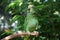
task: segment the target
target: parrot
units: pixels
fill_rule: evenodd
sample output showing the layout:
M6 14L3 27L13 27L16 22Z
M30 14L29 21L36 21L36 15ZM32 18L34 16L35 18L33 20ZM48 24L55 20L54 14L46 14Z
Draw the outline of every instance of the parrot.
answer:
M27 16L26 17L24 27L25 25L25 31L28 32L33 32L37 29L35 28L38 28L38 23L39 25L37 17L34 15L35 12L33 8L29 8L31 9L27 12ZM27 34L25 40L30 40L28 35ZM31 4L30 6L32 6Z
M28 33L28 31L31 32L35 31L35 29L36 29L38 25L38 20L36 16L35 18L35 15L31 12L29 13L27 13L27 14L25 22L25 28Z
M28 31L31 32L35 31L35 30L38 25L38 19L33 16L35 15L32 15L28 14L27 17L28 15L26 22L27 20L26 29L27 33Z

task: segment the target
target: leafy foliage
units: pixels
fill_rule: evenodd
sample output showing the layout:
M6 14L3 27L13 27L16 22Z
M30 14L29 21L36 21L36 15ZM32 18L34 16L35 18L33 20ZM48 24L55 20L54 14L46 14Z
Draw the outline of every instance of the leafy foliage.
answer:
M30 40L34 39L33 40L57 40L59 38L60 32L59 32L60 31L60 6L59 7L60 3L59 3L60 1L59 0L13 0L13 1L9 2L9 4L6 4L7 6L5 7L5 12L9 12L13 16L10 21L11 22L11 24L17 20L18 20L18 25L17 26L19 28L19 30L23 30L26 31L27 30L28 31L30 27L26 27L26 25L31 26L33 30L33 27L32 26L34 26L34 25L28 25L28 24L32 24L32 22L31 23L28 23L27 21L30 20L29 22L32 20L33 20L33 23L35 23L35 22L37 20L39 22L37 23L39 27L36 29L36 27L35 27L34 32L35 30L38 31L40 34L37 38L36 37L30 36ZM32 7L32 9L30 8L30 9L28 9L29 4L33 5L34 7ZM6 3L7 1L5 2L5 1L2 1L1 5L3 5L3 3ZM29 10L30 10L31 14L29 14ZM29 17L27 18L27 17ZM26 21L26 20L28 20ZM33 38L31 39L31 38ZM30 6L31 7L31 6ZM30 9L31 9L31 10ZM35 20L36 19L36 20ZM35 20L35 21L34 21ZM36 26L36 25L35 25ZM28 30L27 30L28 29Z

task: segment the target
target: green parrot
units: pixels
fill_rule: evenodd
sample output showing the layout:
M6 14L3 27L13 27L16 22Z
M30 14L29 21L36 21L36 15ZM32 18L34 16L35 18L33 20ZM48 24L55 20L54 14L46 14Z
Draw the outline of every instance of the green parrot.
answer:
M37 27L38 29L38 20L36 16L34 14L34 9L32 8L30 8L30 10L27 14L25 21L25 25L24 23L25 27L25 31L28 32L32 32L36 30ZM28 38L30 37L26 35L26 36L25 40L31 40Z
M36 16L34 14L34 9L32 8L30 8L30 10L27 14L25 22L25 28L27 33L28 31L31 32L35 31L35 30L38 26L38 20Z
M28 15L27 20L26 29L27 33L28 31L31 32L35 31L36 27L37 29L38 23L38 19L36 18L32 15L28 14L27 17Z

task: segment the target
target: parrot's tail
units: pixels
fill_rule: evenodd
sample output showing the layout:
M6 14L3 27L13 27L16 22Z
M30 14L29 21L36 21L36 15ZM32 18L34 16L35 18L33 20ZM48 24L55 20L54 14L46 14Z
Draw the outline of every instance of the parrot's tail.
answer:
M24 39L25 40L30 40L28 35L26 35Z

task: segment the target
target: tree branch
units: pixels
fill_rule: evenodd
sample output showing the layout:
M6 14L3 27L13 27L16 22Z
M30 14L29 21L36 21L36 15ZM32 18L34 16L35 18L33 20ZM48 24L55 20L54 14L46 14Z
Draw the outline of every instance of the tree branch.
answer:
M9 40L14 38L17 37L28 35L29 36L30 35L38 37L36 36L38 36L38 32L37 31L31 32L27 33L29 32L17 31L19 32L16 32L0 40Z

